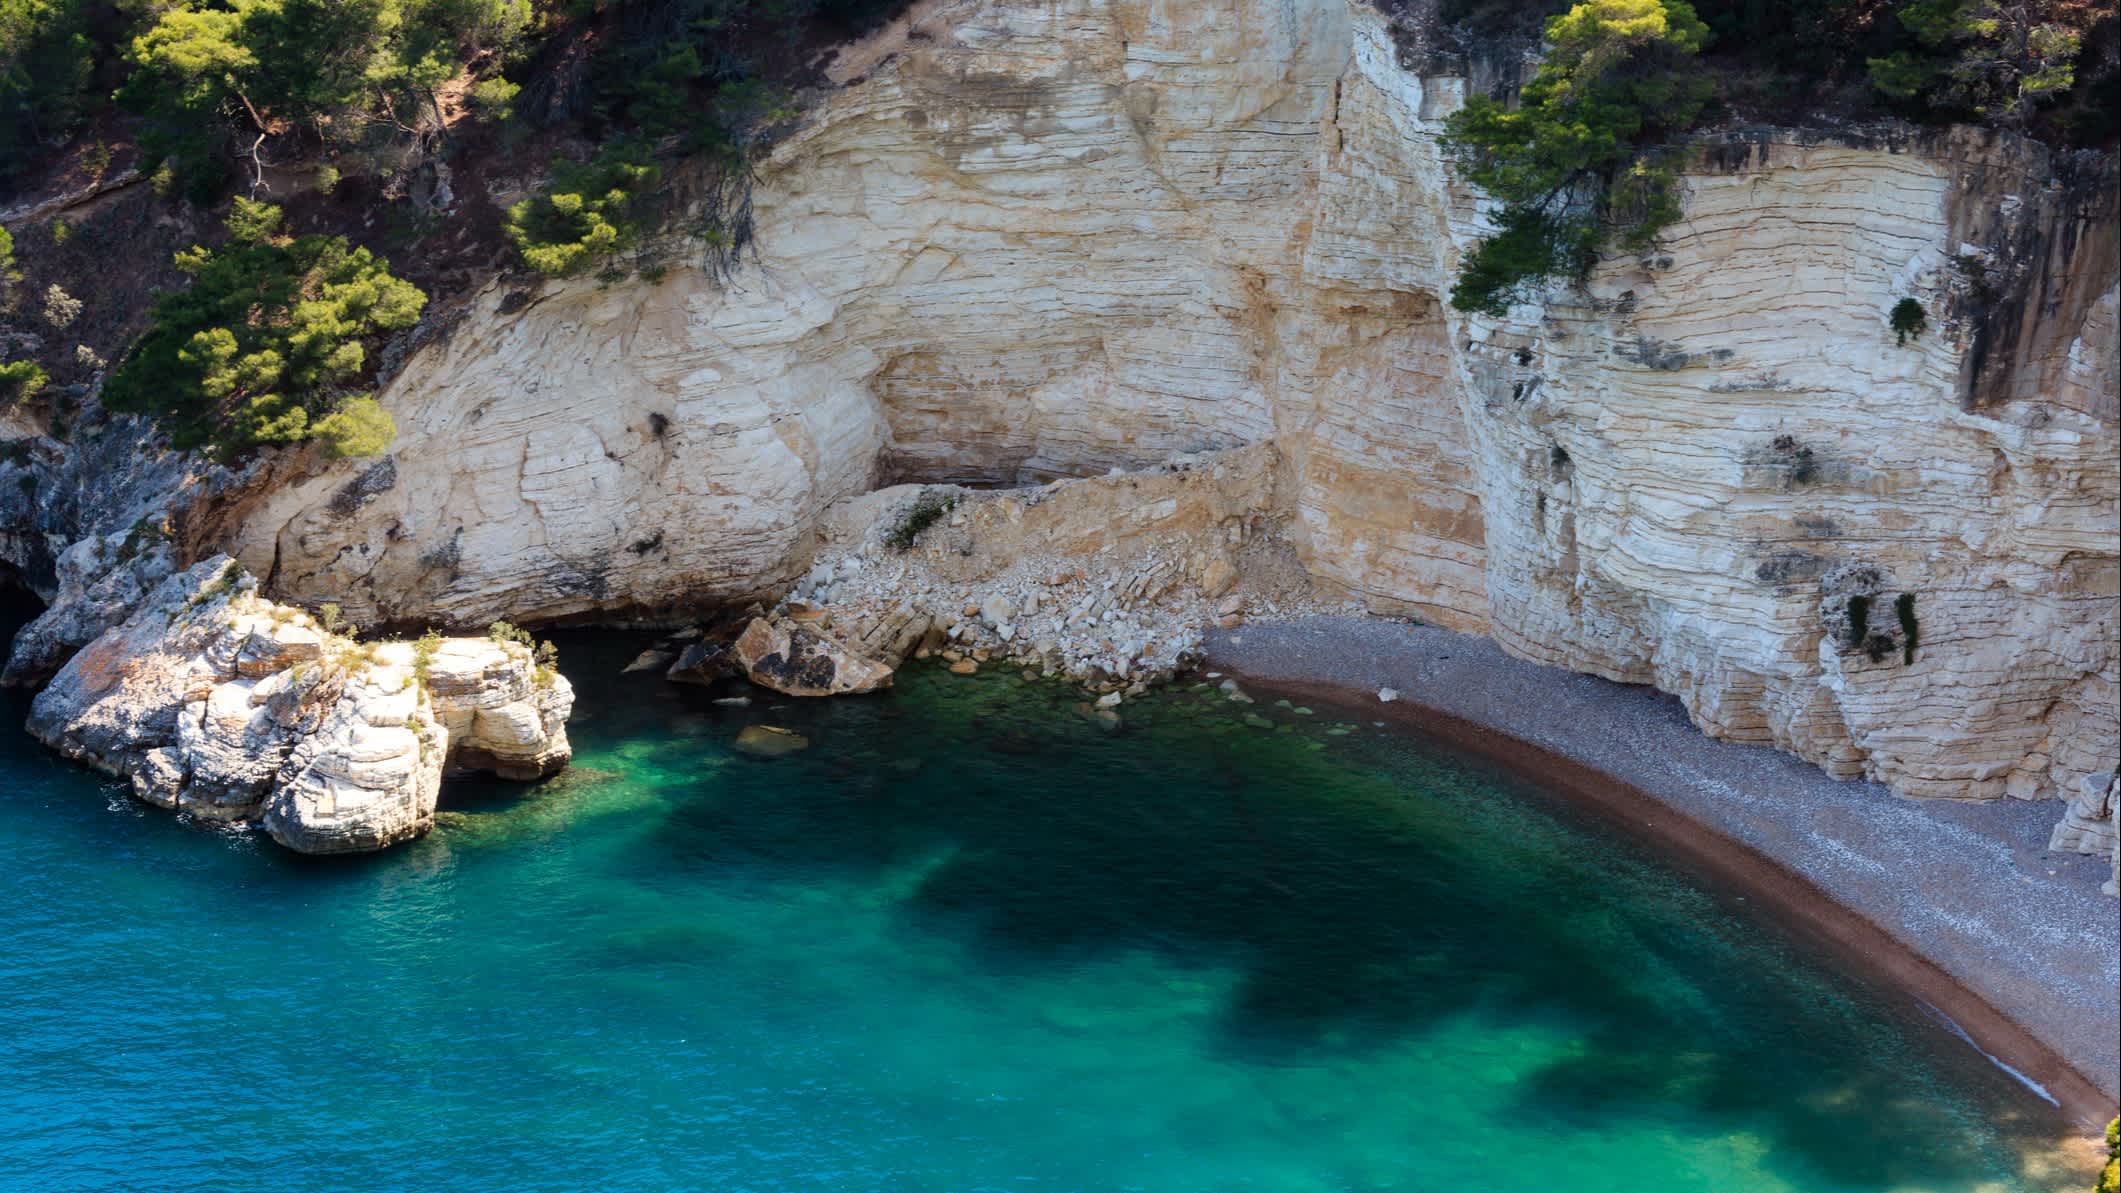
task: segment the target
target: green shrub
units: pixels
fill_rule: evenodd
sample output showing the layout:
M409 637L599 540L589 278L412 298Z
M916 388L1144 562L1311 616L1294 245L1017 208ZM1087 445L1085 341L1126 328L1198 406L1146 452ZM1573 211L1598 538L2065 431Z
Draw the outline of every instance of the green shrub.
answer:
M524 265L551 278L576 275L634 245L640 234L639 202L641 193L661 179L643 147L630 143L607 148L588 163L567 163L556 168L549 188L508 208L505 229Z
M959 500L955 494L940 494L925 490L891 530L884 537L885 544L898 551L909 550L916 542L920 534L957 506Z
M1911 593L1903 593L1896 598L1895 607L1898 622L1902 633L1903 663L1911 665L1915 660L1919 636L1919 626L1915 613L1915 596Z
M2097 7L2036 0L1905 0L1896 7L1897 23L1912 34L1922 49L1896 51L1866 60L1872 85L1887 97L1969 110L1997 123L2024 124L2038 104L2073 88L2076 65L2086 34L2099 18Z
M1890 311L1889 320L1891 328L1896 335L1896 341L1899 346L1904 346L1910 337L1918 339L1928 326L1925 310L1918 301L1910 297L1901 299Z
M1846 608L1848 624L1848 645L1853 648L1863 646L1868 636L1869 614L1873 598L1867 595L1856 595L1848 598Z
M520 91L520 86L503 78L494 78L480 81L470 89L469 96L474 107L487 119L504 119L511 115L513 103Z
M150 18L123 54L130 71L120 96L142 119L140 141L151 165L173 163L195 201L211 199L233 161L247 158L253 179L261 179L266 147L282 138L321 137L342 143L396 138L420 148L442 124L436 90L471 65L499 60L523 36L532 16L528 0L236 0L228 4L142 3Z
M33 361L19 360L0 365L0 408L31 399L49 382L47 373Z
M489 640L497 644L517 643L531 649L536 647L535 639L529 632L505 620L497 620L489 624L487 633Z
M101 102L101 90L95 87L95 50L92 6L79 0L0 0L0 181L16 175L30 159L35 146L62 137L81 124Z
M443 642L442 634L430 627L413 644L413 675L419 689L423 692L428 690L433 658Z
M381 455L387 450L395 435L395 423L373 397L363 395L345 399L336 410L316 421L312 428L313 437L328 457L335 458L362 457Z
M150 327L106 382L103 402L111 409L160 415L175 447L209 446L224 459L255 445L318 440L332 454L372 454L386 447L392 434L388 417L370 398L349 389L367 366L367 343L381 334L415 324L427 298L419 289L391 274L387 263L337 237L281 235L279 208L238 199L227 222L232 238L217 250L197 246L176 255L177 267L193 277L191 288L159 300Z
M1545 24L1548 53L1515 107L1476 94L1447 123L1443 143L1461 177L1503 202L1494 233L1476 246L1465 261L1450 300L1456 309L1499 315L1550 276L1585 274L1608 243L1633 251L1646 250L1679 214L1673 162L1659 146L1670 134L1692 126L1711 95L1711 83L1685 64L1706 42L1709 33L1686 0L1583 0Z
M2099 1176L2094 1193L2121 1193L2121 1117L2109 1122L2105 1135L2108 1159Z

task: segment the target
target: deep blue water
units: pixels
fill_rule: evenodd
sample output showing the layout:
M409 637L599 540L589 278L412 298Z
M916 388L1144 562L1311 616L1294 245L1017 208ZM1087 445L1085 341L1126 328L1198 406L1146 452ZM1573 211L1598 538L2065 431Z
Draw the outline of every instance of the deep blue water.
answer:
M1102 730L1061 687L916 669L886 698L725 708L652 678L615 675L638 642L588 635L562 641L581 694L575 768L544 786L454 785L445 824L424 841L373 859L302 860L258 838L191 828L44 754L20 734L21 700L0 707L0 869L12 877L0 927L0 1189L1171 1191L2013 1190L2057 1187L2037 1144L2058 1127L2045 1106L1929 1024L1904 998L1837 976L1800 944L1571 811L1394 730L1185 691L1128 706L1124 732ZM755 721L798 728L813 747L769 762L733 753L736 730Z

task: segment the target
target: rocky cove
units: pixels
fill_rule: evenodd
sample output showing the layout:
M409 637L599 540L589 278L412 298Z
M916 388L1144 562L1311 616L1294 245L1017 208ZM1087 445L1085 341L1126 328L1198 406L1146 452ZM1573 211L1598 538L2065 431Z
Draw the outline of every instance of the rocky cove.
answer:
M1678 693L1705 733L1788 749L1838 776L1866 775L1917 798L2066 800L2058 843L2111 851L2111 800L2095 788L2116 762L2116 301L2111 163L1982 132L1727 130L1710 135L1685 186L1685 226L1660 255L1604 263L1587 286L1501 318L1460 315L1437 297L1481 218L1480 200L1450 180L1435 139L1467 80L1408 59L1384 14L1334 0L1277 7L1236 1L1196 6L925 4L838 58L835 89L761 167L755 261L726 282L683 268L656 283L496 283L435 323L383 392L402 434L380 463L271 460L231 478L134 449L123 427L77 449L29 438L0 465L11 557L55 603L27 642L78 648L141 586L112 544L167 523L188 557L225 549L279 597L340 604L361 625L680 621L688 610L825 590L888 482L1004 486L1130 473L1022 497L1039 549L1134 603L1146 588L1199 594L1154 646L1138 631L1065 661L1117 675L1145 650L1153 670L1178 656L1177 625L1206 625L1229 594L1305 580L1326 600L1490 636L1520 657ZM968 604L1033 541L1010 538L938 573L931 619ZM1896 345L1885 312L1904 293L1938 313L1933 333ZM1128 500L1176 458L1217 461L1168 499ZM18 647L14 675L33 679L59 652ZM902 617L866 606L847 612L866 635Z
M551 775L569 758L570 684L488 623L688 628L648 660L677 680L741 675L788 696L875 692L914 657L1059 676L1111 712L1199 662L1204 634L1332 611L1488 638L1511 658L1672 694L1706 736L1786 751L1828 775L1919 800L2040 801L2054 851L2094 855L2120 878L2121 289L2112 155L2058 150L1987 128L1723 126L1700 133L1683 180L1683 219L1655 252L1605 258L1587 280L1495 317L1451 308L1450 282L1494 208L1450 172L1437 136L1468 94L1525 63L1424 56L1419 29L1364 2L925 1L831 59L829 89L758 165L752 248L737 268L608 281L498 275L435 311L396 348L379 395L399 434L378 460L282 449L230 469L163 448L148 424L108 415L65 442L0 410L0 556L49 606L15 641L8 680L42 686L30 729L64 755L126 776L140 799L205 820L258 822L282 845L319 853L383 848L429 830L446 774ZM326 604L401 641L342 641L313 617ZM1888 312L1911 296L1931 313L1926 335L1896 337ZM1330 666L1307 678L1377 692Z

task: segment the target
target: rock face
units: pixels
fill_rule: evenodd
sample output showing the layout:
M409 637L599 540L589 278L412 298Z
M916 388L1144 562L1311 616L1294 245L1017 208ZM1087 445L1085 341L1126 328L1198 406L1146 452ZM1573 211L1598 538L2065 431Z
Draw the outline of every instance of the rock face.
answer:
M284 486L248 510L232 548L282 590L342 602L358 620L550 618L776 595L810 568L825 511L882 483L1014 485L1151 467L1176 454L1275 445L1273 515L1316 581L1371 608L1492 635L1514 654L1677 692L1707 733L1770 744L1918 797L2059 797L2117 761L2117 291L2112 167L1974 130L1836 135L1735 128L1704 136L1669 243L1497 318L1460 316L1443 303L1460 258L1483 227L1483 204L1452 181L1435 139L1467 81L1407 70L1382 16L1349 0L998 3L932 2L841 61L842 88L765 163L756 204L758 263L725 286L683 267L658 283L494 288L451 334L414 354L382 396L402 430L394 456ZM1898 345L1887 312L1909 296L1929 311L1930 332Z
M152 526L81 539L60 553L56 561L56 587L46 611L18 631L0 677L0 685L23 685L38 682L52 674L66 658L126 618L175 567L168 544Z
M421 835L431 826L441 779L446 771L476 769L528 780L563 768L570 754L564 727L573 696L564 678L538 667L526 646L479 639L359 645L326 632L298 610L264 601L233 561L217 557L164 580L132 615L77 653L33 702L29 732L66 756L129 779L139 799L211 822L258 822L282 845L307 854L376 850Z

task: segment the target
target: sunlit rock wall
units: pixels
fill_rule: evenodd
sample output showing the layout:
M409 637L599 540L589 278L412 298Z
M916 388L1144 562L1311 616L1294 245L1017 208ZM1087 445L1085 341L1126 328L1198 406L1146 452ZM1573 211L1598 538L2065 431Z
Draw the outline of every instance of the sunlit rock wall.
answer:
M1319 584L1388 611L1491 634L1516 654L1677 692L1709 733L1784 746L1842 775L1869 773L1912 795L2053 797L2116 759L2116 305L2112 167L1961 129L1912 139L1731 129L1705 138L1667 245L1498 319L1464 319L1444 302L1459 256L1480 232L1481 203L1450 181L1435 136L1466 84L1406 70L1382 17L1346 0L931 4L842 59L839 88L762 168L756 257L725 287L686 267L657 282L496 284L446 336L415 354L384 396L402 431L389 461L338 468L276 492L247 519L234 546L275 591L338 600L365 621L619 616L776 591L807 566L815 517L834 500L897 480L1015 484L1152 464L1174 454L1276 440L1293 543ZM1930 331L1897 345L1886 312L1904 296L1926 306Z

